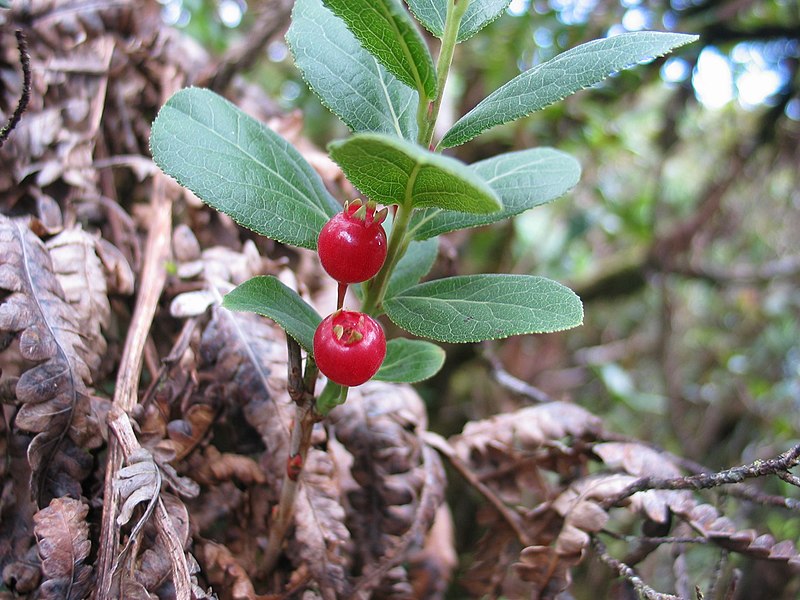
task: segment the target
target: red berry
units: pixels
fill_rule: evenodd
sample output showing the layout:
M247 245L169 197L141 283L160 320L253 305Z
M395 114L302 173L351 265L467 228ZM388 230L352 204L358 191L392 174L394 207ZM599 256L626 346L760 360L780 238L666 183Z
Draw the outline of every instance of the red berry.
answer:
M332 278L341 283L356 283L365 281L375 276L383 265L387 252L387 239L382 223L386 216L386 208L376 214L375 202L362 203L359 199L345 205L344 210L330 219L321 230L318 240L318 252L323 268Z
M315 332L313 343L314 357L319 370L333 382L350 387L360 385L370 379L380 368L386 353L386 342L384 333L380 325L371 317L363 313L353 311L339 310L324 319Z

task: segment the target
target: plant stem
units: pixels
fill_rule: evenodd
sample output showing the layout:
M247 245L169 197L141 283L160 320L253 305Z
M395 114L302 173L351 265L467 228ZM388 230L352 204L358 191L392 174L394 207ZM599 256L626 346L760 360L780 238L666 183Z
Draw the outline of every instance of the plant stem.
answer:
M461 20L469 5L469 0L448 0L445 29L437 62L437 98L432 102L421 95L417 110L418 136L418 143L425 147L430 147L444 92L457 40L458 31ZM362 312L375 316L381 310L381 306L392 272L404 254L411 240L408 230L413 212L413 208L409 197L395 205L394 221L385 264L369 285L362 306ZM415 178L418 173L414 172L410 178Z
M281 495L270 531L264 559L264 566L267 573L272 572L280 556L284 539L293 519L296 495L300 484L300 477L292 477L287 473L281 488ZM298 405L292 431L289 455L287 465L291 463L294 457L300 457L298 462L301 467L305 464L314 424L317 420L314 414L313 408Z
M424 121L424 127L419 128L418 142L425 147L431 147L435 126L441 106L457 39L460 23L469 5L469 0L448 0L445 26L436 68L437 76L437 97L433 102L428 104ZM418 111L418 123L420 120L421 107Z
M423 144L424 133L428 131L429 125L430 112L433 108L434 102L420 95L417 109L416 118L418 129L418 143ZM437 86L440 84L437 78ZM441 92L438 96L441 97Z
M378 311L383 300L390 277L397 263L407 249L409 241L407 234L413 210L408 203L399 203L397 207L388 246L386 260L381 270L374 278L364 299L362 306L362 312L373 315Z
M296 495L299 488L302 471L305 465L314 425L319 419L315 407L313 388L318 373L316 365L312 357L307 358L305 373L301 370L300 345L292 338L287 335L288 363L288 392L296 406L296 411L289 442L289 450L287 460L287 473L283 480L279 502L271 524L267 547L265 551L264 564L267 574L273 570L281 553L283 542L293 519Z

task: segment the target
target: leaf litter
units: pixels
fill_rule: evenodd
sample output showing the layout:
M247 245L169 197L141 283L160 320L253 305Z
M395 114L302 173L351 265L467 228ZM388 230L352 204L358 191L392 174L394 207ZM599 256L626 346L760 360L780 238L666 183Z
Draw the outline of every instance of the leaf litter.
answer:
M319 307L330 306L337 290L326 284L312 252L292 252L242 231L183 190L172 235L173 268L146 343L146 367L135 410L123 416L136 443L106 494L118 494L120 545L113 550L116 595L130 599L176 598L175 561L183 562L189 597L240 600L290 598L444 598L458 562L444 464L451 464L484 499L476 520L484 537L469 550L474 554L458 584L472 596L553 598L568 589L575 569L594 553L592 539L626 531L631 522L658 524L665 533L686 531L724 551L798 567L800 559L793 541L776 539L708 493L670 489L639 491L612 508L605 504L642 477L674 478L687 474L669 455L635 441L616 442L598 417L570 403L553 402L468 423L451 439L430 437L424 403L411 387L374 383L359 388L315 430L290 534L276 572L267 574L260 565L285 469L293 410L287 389L284 334L264 318L221 310L220 297L249 276L272 273ZM40 0L24 15L16 8L0 12L3 27L27 27L33 65L50 65L34 71L32 104L0 155L0 395L3 401L0 518L0 598L104 598L108 590L97 590L100 512L108 505L103 482L115 375L133 311L150 218L143 201L153 193L154 170L146 152L149 126L171 77L202 85L211 61L201 50L162 24L157 3ZM257 89L236 79L227 92L243 106L294 142L332 188L353 194L336 166L304 138L299 114L285 115ZM0 43L0 111L5 115L18 96L17 50L5 36Z

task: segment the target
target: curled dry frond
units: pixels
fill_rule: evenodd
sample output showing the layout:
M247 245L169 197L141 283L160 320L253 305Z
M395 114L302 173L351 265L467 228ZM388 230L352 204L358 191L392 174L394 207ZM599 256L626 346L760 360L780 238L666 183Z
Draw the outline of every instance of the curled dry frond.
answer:
M81 492L79 483L86 475L88 457L83 449L96 447L100 442L97 425L93 420L86 389L92 380L91 373L100 363L100 355L87 339L74 309L64 298L64 293L54 273L48 253L41 241L25 225L0 216L0 287L6 294L0 306L0 331L18 337L18 348L21 359L15 366L20 376L15 388L16 399L20 407L15 420L17 428L36 434L28 449L28 457L31 467L31 491L41 506L48 498L66 495L79 496Z
M553 499L537 507L533 520L528 520L528 531L537 531L532 544L522 550L519 561L513 565L516 575L531 586L525 591L537 597L551 597L566 589L571 580L570 569L582 561L590 544L591 536L604 531L612 516L607 505L642 477L651 477L663 480L676 480L682 476L682 471L668 455L636 442L601 442L591 446L591 453L604 463L605 471L589 473L585 470L566 487L550 489ZM678 489L650 489L637 492L626 499L624 506L627 512L642 516L648 521L670 529L673 525L673 518L677 516L708 541L730 551L755 558L784 562L793 569L800 569L800 556L793 540L778 541L769 534L760 535L753 529L741 529L730 518L723 516L717 508L698 499L693 491ZM514 537L507 531L506 542ZM496 547L491 550L497 556L500 550ZM508 590L511 582L506 581L504 590ZM484 572L484 582L490 573Z
M247 486L255 484L264 484L266 479L257 462L252 457L226 452L221 454L216 447L210 445L204 449L202 456L192 471L193 476L199 483L209 485L217 485L224 482L235 481Z
M349 529L345 526L345 515L335 465L327 453L311 448L308 454L295 507L295 533L289 543L289 554L295 564L306 564L312 576L323 592L323 596L350 597L350 585L347 576L352 548Z
M141 503L146 502L147 504L143 514L133 528L126 547L135 542L140 532L155 508L161 489L162 480L160 472L151 454L143 448L139 448L130 455L127 460L127 465L118 471L114 484L114 490L119 493L122 503L120 513L117 517L117 523L121 526L129 522L136 507Z
M419 549L433 521L444 494L444 477L442 467L437 458L426 458L424 445L420 438L427 425L424 404L410 387L371 382L351 391L347 402L332 413L335 435L352 457L351 473L353 480L347 495L351 508L348 512L348 525L353 534L356 551L356 573L368 579L373 571L391 568L365 589L376 588L375 598L409 597L414 587L401 563L406 560L410 551ZM384 563L390 556L400 559L392 566ZM418 539L410 540L404 535L413 530Z
M286 346L277 327L251 313L236 313L214 306L211 319L202 334L199 349L199 374L204 384L198 391L207 402L221 406L231 419L233 415L243 416L248 424L258 433L266 450L260 457L260 466L269 486L277 491L285 470L285 458L288 453L289 428L293 412L286 388Z
M226 591L222 597L225 600L256 600L261 597L256 595L254 586L246 571L226 546L212 542L206 541L198 546L197 551L198 559L203 567L203 571L208 580L217 589Z
M579 406L561 402L552 402L526 408L467 424L461 434L450 438L449 442L456 455L496 497L496 503L522 508L519 514L510 515L519 521L510 523L493 510L482 511L481 520L487 531L477 547L474 561L464 580L465 587L476 595L503 594L513 597L546 597L566 588L569 582L569 568L580 561L581 553L574 548L583 543L583 534L575 527L568 528L560 544L550 547L558 539L562 519L550 511L538 512L532 509L548 501L560 490L544 472L563 474L581 469L585 459L570 449L574 445L597 438L601 433L601 420ZM529 542L530 546L520 554L521 541Z
M495 416L485 420L469 422L460 435L451 438L450 442L464 460L474 461L489 455L493 449L509 452L529 452L558 442L569 436L573 438L587 438L599 435L601 423L601 419L576 405L562 402L551 402Z
M108 328L110 316L110 306L107 294L106 280L102 265L95 249L97 238L78 228L65 230L46 242L46 247L50 255L54 271L64 292L65 299L72 307L86 346L93 349L97 356L102 357L106 352L107 344L101 330ZM99 380L99 365L91 364L93 381Z
M48 506L34 514L35 529L42 565L44 580L40 588L40 597L46 600L81 600L88 596L92 582L91 573L93 569L85 563L91 548L89 537L89 527L86 521L89 506L80 501L70 498L54 498Z

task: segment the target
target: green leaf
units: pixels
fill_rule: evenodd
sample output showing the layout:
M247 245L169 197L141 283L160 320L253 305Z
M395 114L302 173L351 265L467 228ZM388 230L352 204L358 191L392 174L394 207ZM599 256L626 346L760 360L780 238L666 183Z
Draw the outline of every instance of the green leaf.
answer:
M387 354L381 367L373 379L389 382L400 383L415 383L430 378L440 370L445 360L445 352L441 347L426 341L401 338L394 338L387 343Z
M324 4L345 22L350 30L366 49L382 63L396 77L429 99L435 99L437 95L435 67L427 46L411 18L398 0L323 0Z
M232 217L237 223L258 233L284 243L315 249L318 233L327 220L341 208L328 192L317 173L287 141L214 92L198 88L188 88L175 93L162 108L153 124L150 141L152 155L159 167L214 208Z
M395 324L415 335L445 342L463 343L505 338L514 335L560 331L582 324L583 311L580 299L568 288L554 281L537 276L485 274L447 278L417 285L383 302L386 313Z
M11 8L10 0L0 0L0 8L4 8L6 9Z
M503 208L492 188L460 161L425 150L415 144L380 134L357 134L345 140L332 142L328 147L331 157L339 164L350 181L366 195L372 199L383 204L399 204L416 207L436 207L463 212L488 213Z
M696 40L698 36L684 34L655 32L631 32L608 38L593 41L576 47L519 75L488 96L457 122L446 134L439 144L443 147L452 147L467 142L489 128L526 116L575 92L597 83L613 73L647 59L660 56L675 48Z
M369 53L365 50L341 20L323 6L321 0L296 0L292 15L292 21L286 37L296 64L309 86L317 95L325 106L344 121L353 132L368 131L385 133L412 140L417 138L416 110L419 94L395 78Z
M320 315L293 290L285 285L273 276L257 276L246 281L224 296L223 307L236 311L253 312L272 319L303 347L309 354L313 354L313 339L315 331L322 319Z
M500 16L506 7L510 4L510 0L471 0L461 21L457 37L457 42L462 42L468 39ZM443 38L448 0L406 0L411 11L424 27L439 39Z
M488 183L500 198L503 204L503 210L486 215L475 215L432 209L421 211L413 217L411 228L416 239L423 239L460 229L484 225L505 219L537 206L553 201L563 195L579 181L581 169L578 161L568 154L549 148L535 148L496 156L473 164L470 168Z
M438 254L438 241L435 237L422 241L415 241L410 243L406 252L394 268L385 293L385 297L391 297L415 284L430 271Z

